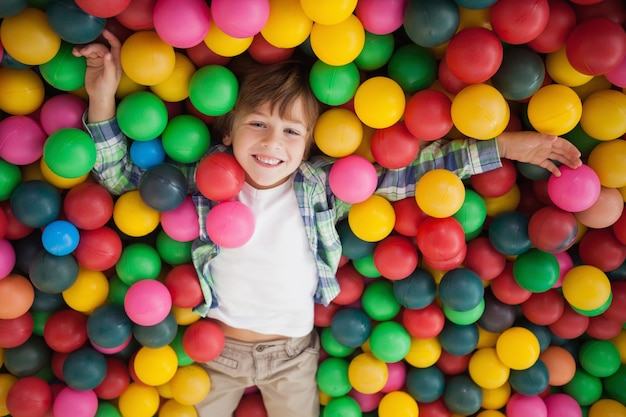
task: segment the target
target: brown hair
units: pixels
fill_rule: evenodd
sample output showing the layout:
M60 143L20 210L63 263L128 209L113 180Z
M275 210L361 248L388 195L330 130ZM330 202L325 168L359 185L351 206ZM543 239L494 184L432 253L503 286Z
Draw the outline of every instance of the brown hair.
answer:
M229 134L232 128L234 117L237 112L249 112L269 102L278 111L281 116L288 116L294 103L298 100L302 100L305 117L304 121L308 129L308 136L309 144L312 144L312 131L315 123L322 110L322 106L315 96L310 87L309 74L309 66L302 61L289 61L266 65L257 64L251 61L236 62L230 68L238 78L240 84L237 101L233 109L225 115L217 117L213 123L213 128L216 134L221 138Z

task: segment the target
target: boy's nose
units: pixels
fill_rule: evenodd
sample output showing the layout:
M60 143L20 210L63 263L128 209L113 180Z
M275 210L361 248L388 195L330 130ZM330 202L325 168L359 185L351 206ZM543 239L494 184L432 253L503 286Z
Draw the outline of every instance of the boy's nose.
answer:
M279 133L279 132L274 129L268 129L268 130L262 141L264 145L270 147L274 147L279 145L281 140Z

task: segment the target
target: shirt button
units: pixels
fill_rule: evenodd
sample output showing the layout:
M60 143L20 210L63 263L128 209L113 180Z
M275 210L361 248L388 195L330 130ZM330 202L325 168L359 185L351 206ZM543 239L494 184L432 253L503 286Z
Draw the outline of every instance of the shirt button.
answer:
M260 345L256 346L256 351L259 352L263 352L265 348L265 346L263 345Z

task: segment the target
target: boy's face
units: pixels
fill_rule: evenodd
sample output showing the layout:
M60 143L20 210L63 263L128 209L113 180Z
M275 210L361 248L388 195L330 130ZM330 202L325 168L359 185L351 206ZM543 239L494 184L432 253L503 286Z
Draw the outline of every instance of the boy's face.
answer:
M231 133L222 140L224 144L233 148L234 156L246 173L246 182L258 189L266 189L275 187L285 182L288 178L298 167L306 155L310 134L310 127L306 125L301 101L299 99L291 109L290 115L282 116L268 103L250 112L235 115Z

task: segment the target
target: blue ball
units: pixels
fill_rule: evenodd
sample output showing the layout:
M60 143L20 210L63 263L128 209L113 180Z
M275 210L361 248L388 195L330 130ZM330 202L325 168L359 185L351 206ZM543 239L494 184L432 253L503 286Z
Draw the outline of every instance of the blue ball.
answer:
M160 138L155 138L155 139L144 141L133 141L130 146L130 156L133 163L140 168L147 169L164 162L166 155Z
M348 307L341 310L336 313L331 322L331 334L339 343L347 347L356 348L362 345L369 338L371 331L371 322L369 316L363 310Z
M491 243L496 250L503 254L513 256L519 255L531 248L532 244L528 234L529 217L522 213L515 211L500 213L492 221L488 230L488 237Z
M32 180L20 184L14 189L10 199L10 207L13 214L20 223L32 228L40 228L46 226L57 218L60 212L61 204L61 198L58 192L54 186L42 180Z
M184 201L187 195L188 183L183 173L175 166L167 163L163 163L147 169L142 175L138 185L139 193L143 202L150 207L159 212L164 212L173 210L180 206Z
M408 37L416 44L424 47L429 48L444 44L451 39L456 32L458 28L460 20L460 14L457 4L452 0L409 0L404 15L403 26Z
M72 0L49 0L46 9L47 18L50 26L63 40L72 44L86 44L95 40L102 32L106 23L106 19L88 14L84 11Z
M472 415L480 409L483 398L483 391L477 384L473 382L469 376L465 374L452 376L447 382L443 396L444 403L449 410L460 415L467 416Z
M446 272L443 276L439 284L439 296L444 306L452 310L459 312L469 311L478 306L483 299L484 295L484 287L481 279L475 272L467 268L457 268Z
M411 309L419 309L427 307L435 298L437 289L434 277L430 272L425 269L418 267L407 277L403 279L394 281L393 286L394 295L398 301L403 307Z
M96 346L107 349L116 348L124 344L132 336L132 323L128 317L122 305L114 304L105 304L96 308L89 316L87 320L87 334L90 341Z
M56 220L47 225L42 232L42 242L44 247L51 255L62 256L69 255L75 250L79 243L80 237L78 230L72 223L64 220Z
M88 390L96 388L105 378L107 370L107 362L103 354L90 347L84 347L70 353L65 360L62 368L63 378L68 386L76 390Z
M460 6L467 9L476 10L486 8L494 4L498 0L454 0Z
M470 353L475 350L479 339L479 333L478 328L474 323L467 325L459 325L449 321L447 321L439 334L438 338L442 348L447 352L453 355L462 356Z
M337 225L337 231L339 235L342 246L342 254L349 259L360 259L373 253L375 247L378 242L368 242L361 239L354 234L348 223L347 219L340 221Z
M165 319L153 326L143 326L135 324L133 326L133 334L136 340L143 346L151 348L160 348L172 342L176 336L178 329L178 324L172 312L171 311Z
M530 368L519 370L512 369L510 373L509 380L511 387L517 392L521 394L530 396L535 395L539 395L547 389L549 384L549 372L547 367L541 359L538 359Z
M53 254L46 250L41 250L35 256L32 261L28 270L29 277L34 287L46 293L55 294L61 293L71 287L77 279L79 270L78 264L75 258L71 254L59 256Z
M411 368L407 374L406 379L406 387L409 394L416 400L423 403L428 403L436 400L444 393L445 381L444 375L440 369L436 366L431 366L426 368Z

